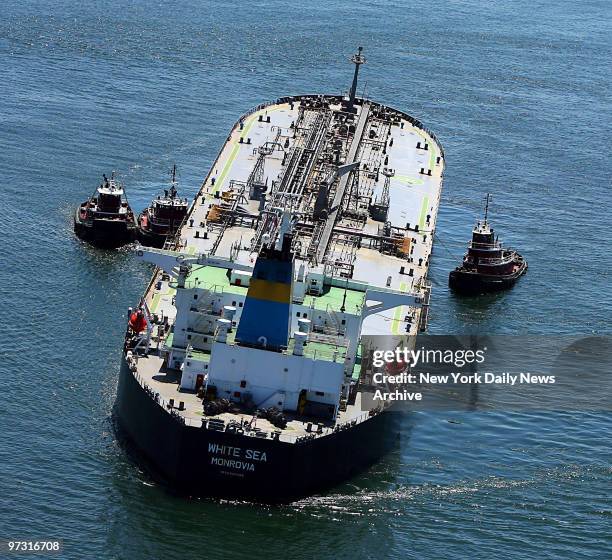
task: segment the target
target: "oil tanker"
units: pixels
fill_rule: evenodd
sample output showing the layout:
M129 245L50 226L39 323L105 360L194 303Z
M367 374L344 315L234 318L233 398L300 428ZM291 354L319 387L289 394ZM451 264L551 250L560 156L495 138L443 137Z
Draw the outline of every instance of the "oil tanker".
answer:
M182 493L270 503L288 502L329 489L368 468L398 443L399 417L386 402L373 401L371 353L374 339L393 349L426 328L431 289L427 276L444 173L444 151L433 133L408 113L356 95L360 68L366 61L361 48L350 58L355 67L350 91L345 95L292 95L257 106L237 119L175 236L161 249L136 247L137 257L157 267L139 304L129 309L115 409L118 432L149 472Z

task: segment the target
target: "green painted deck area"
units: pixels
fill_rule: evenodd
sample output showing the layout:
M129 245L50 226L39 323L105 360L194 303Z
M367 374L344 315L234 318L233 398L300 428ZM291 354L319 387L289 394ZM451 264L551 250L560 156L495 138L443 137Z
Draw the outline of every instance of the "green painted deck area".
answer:
M303 305L309 307L320 310L326 310L329 306L335 311L339 311L344 301L345 308L347 313L356 314L360 313L364 302L365 293L360 291L331 286L322 296L307 295L304 299ZM211 266L194 267L186 283L186 288L195 288L212 289L221 292L242 295L246 296L248 288L231 284L227 269Z
M357 350L355 358L355 362L352 375L352 381L358 381L361 373L362 357L362 349L361 344L358 344Z
M213 266L201 266L199 267L194 267L186 283L186 288L196 288L211 289L228 293L246 295L248 289L243 286L231 285L227 269Z
M187 355L187 359L193 359L194 361L198 361L206 363L209 363L211 358L211 353L199 350L191 349Z
M328 305L335 311L339 311L343 304L345 292L346 293L345 308L347 313L355 314L360 312L364 302L365 296L364 292L336 287L330 287L327 292L320 296L306 296L304 300L304 305L322 310L326 310Z
M338 363L344 363L346 356L346 348L344 347L319 342L309 341L304 346L303 356L314 360L331 361ZM295 343L295 338L290 338L286 354L293 354Z

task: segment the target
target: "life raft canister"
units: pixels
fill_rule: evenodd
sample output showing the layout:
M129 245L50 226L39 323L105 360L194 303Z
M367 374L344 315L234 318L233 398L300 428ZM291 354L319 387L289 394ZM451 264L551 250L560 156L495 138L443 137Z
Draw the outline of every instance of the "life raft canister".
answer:
M139 309L139 310L133 312L130 317L129 322L129 326L134 332L139 333L146 329L147 324L144 315L143 311Z

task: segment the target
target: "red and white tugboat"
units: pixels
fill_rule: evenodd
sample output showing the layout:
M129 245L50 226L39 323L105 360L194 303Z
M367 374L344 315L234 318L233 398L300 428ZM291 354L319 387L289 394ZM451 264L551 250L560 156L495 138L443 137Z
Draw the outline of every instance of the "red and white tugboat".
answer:
M164 196L160 195L152 201L151 205L142 212L138 219L138 237L140 242L144 245L160 248L164 246L166 239L173 237L185 218L188 208L188 203L187 199L178 197L176 186L176 165L174 165L172 171L172 178L170 190L164 190Z
M123 186L116 181L113 173L109 179L103 174L103 181L91 197L77 208L74 218L74 231L82 239L100 247L115 248L135 240L136 236L136 222L134 214L128 203Z
M457 292L473 294L503 290L512 286L520 276L526 272L528 267L526 260L515 250L508 248L504 248L496 236L488 221L488 209L491 195L487 194L484 221L478 221L472 232L472 238L462 264L449 274L449 287Z

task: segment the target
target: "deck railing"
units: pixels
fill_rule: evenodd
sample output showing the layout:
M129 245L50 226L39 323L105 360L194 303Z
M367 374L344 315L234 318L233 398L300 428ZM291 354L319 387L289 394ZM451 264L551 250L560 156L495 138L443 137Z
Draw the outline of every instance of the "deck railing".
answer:
M170 414L172 418L184 425L200 429L208 429L214 431L234 431L242 429L240 434L258 439L277 439L283 442L296 444L348 429L363 422L369 418L381 412L377 409L365 412L357 417L342 423L336 424L333 428L323 427L321 432L312 432L301 436L280 431L268 431L260 429L247 430L237 422L228 422L216 417L203 417L199 421L185 416L178 410L147 384L144 378L137 370L137 360L129 352L126 359L130 372L149 397Z

